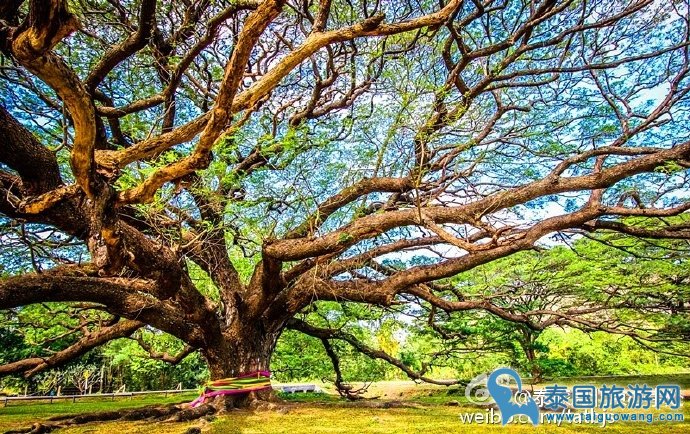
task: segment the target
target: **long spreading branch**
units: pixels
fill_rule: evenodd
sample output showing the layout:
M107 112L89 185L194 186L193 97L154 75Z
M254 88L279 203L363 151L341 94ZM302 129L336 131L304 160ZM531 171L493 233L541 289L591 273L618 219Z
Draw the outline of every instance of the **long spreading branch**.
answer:
M30 377L48 369L59 367L72 360L114 339L127 337L146 324L138 321L128 320L123 320L111 326L101 328L96 331L87 334L76 342L65 348L47 357L35 357L9 363L0 366L0 375L23 373L25 377Z
M287 327L321 339L334 339L341 340L346 342L362 353L373 359L380 359L396 367L402 371L410 378L414 380L418 380L433 384L448 386L457 384L461 381L455 380L439 380L427 377L423 373L417 372L405 365L403 362L383 351L375 349L362 343L350 334L336 329L318 328L298 319L291 319L288 324Z

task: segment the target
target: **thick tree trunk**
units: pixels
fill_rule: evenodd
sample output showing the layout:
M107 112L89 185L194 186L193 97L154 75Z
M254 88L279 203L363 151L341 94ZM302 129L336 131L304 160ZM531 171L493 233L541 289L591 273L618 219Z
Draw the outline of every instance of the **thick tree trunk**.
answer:
M222 341L217 345L211 346L203 351L209 367L211 380L226 378L263 370L270 370L270 359L281 331L267 331L260 321L259 323L245 323L225 331L222 336ZM257 401L267 401L275 399L271 390L264 391L237 395L229 395L215 400L215 405L226 408L236 408L249 407Z

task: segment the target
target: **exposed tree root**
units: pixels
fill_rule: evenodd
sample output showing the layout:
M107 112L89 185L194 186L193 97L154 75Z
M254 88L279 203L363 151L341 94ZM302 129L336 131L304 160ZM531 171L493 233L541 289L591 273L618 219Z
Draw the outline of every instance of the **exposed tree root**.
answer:
M103 422L120 420L125 421L148 421L171 422L185 422L201 418L218 412L217 408L210 404L205 404L198 407L192 408L185 404L176 404L163 406L151 406L134 409L92 413L51 417L47 422L37 422L30 427L8 431L4 434L39 434L48 433L59 428L96 422Z
M156 405L132 409L89 413L74 415L63 415L51 417L46 422L36 422L30 427L7 431L4 434L41 434L48 433L60 428L97 422L124 421L188 422L197 419L215 417L211 415L221 414L232 408L242 408L261 411L281 410L281 401L273 392L254 392L242 397L219 397L193 409L187 404ZM198 432L194 428L189 432Z

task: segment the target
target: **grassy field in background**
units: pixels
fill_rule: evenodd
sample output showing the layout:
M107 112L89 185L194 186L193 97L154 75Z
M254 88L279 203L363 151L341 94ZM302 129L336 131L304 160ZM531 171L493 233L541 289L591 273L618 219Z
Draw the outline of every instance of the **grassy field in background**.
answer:
M233 433L242 434L275 433L404 433L452 433L500 432L513 434L530 433L616 433L647 432L677 434L690 432L690 402L685 400L683 410L687 420L681 423L655 423L652 427L644 423L619 423L608 425L604 430L596 425L542 425L535 428L531 425L492 425L462 424L459 414L467 412L477 413L483 410L466 402L463 388L455 387L447 388L425 384L417 385L407 381L374 383L369 390L369 395L379 398L356 402L345 402L330 394L306 394L284 395L284 403L274 410L256 411L232 411L219 417L185 423L117 422L84 425L58 431L62 433L126 434L131 433L182 433L191 426L199 426L203 432L218 434ZM0 432L29 426L33 422L46 420L49 416L131 408L154 404L187 402L194 398L193 394L163 397L157 396L79 401L75 403L13 403L5 408L0 408ZM690 374L666 376L566 379L552 379L546 384L619 384L680 384L687 394L690 387Z

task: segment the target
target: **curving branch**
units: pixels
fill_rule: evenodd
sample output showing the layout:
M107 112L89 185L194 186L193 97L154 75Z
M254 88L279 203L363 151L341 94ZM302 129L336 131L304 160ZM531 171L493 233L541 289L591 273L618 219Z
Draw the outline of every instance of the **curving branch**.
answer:
M62 181L57 161L54 155L44 146L10 114L4 106L0 105L0 161L15 171L21 176L23 193L28 196L37 195L51 191L61 185Z
M93 92L108 74L120 63L132 55L146 46L150 39L155 25L156 0L144 0L141 4L139 13L139 17L136 31L131 34L124 40L120 43L111 47L100 60L98 64L93 68L84 82L84 86L89 92Z
M417 372L407 366L401 361L381 350L377 350L362 343L350 334L337 329L321 328L311 325L301 320L295 318L290 320L287 325L288 328L299 331L308 335L321 339L336 339L346 342L362 353L373 359L380 359L396 367L405 373L409 378L429 383L447 386L459 384L460 380L438 380L426 377L424 372Z
M160 352L155 350L152 345L151 345L143 339L141 335L136 335L134 338L141 348L146 351L151 359L160 360L169 364L174 365L178 364L185 358L197 349L189 345L185 345L183 349L176 354L172 355L167 352Z
M36 275L30 274L0 279L0 309L8 309L40 302L91 302L103 304L110 313L136 321L143 321L189 342L199 342L200 338L199 324L194 324L186 315L179 312L173 304L158 300L154 296L158 290L155 282L149 280L120 278L102 278L89 276L90 271L81 267L64 266ZM205 320L202 316L196 319L200 322Z
M96 124L94 104L82 82L60 57L50 51L55 45L78 28L79 24L75 16L68 12L66 0L31 0L29 8L29 13L26 19L13 34L11 49L13 56L24 66L54 89L61 98L71 115L75 133L71 156L72 169L77 182L90 198L96 197L97 189L95 177L94 156L96 137Z
M484 215L524 203L543 196L571 191L602 189L610 186L623 179L638 174L652 171L670 161L684 160L690 157L690 142L686 142L669 149L660 150L604 169L598 173L578 176L566 177L559 176L561 169L557 168L549 175L539 180L517 187L498 192L465 205L456 207L430 206L424 208L425 217L437 223L474 223ZM282 260L300 260L313 256L341 252L360 241L374 237L392 228L416 224L420 221L419 210L412 208L361 217L349 224L320 237L277 240L267 244L264 249L265 255Z
M122 320L114 325L100 328L95 331L87 333L81 338L66 348L46 357L35 357L9 363L0 366L0 375L17 374L22 374L27 378L35 375L47 369L56 368L61 366L112 340L119 338L127 337L146 324L138 321L128 320Z

